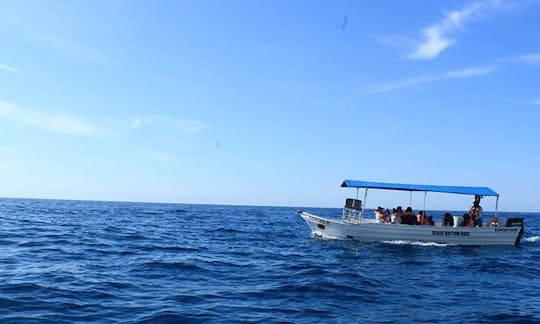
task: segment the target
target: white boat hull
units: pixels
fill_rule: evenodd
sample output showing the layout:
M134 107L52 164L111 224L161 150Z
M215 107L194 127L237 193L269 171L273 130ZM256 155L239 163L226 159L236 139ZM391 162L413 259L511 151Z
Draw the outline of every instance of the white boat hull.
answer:
M300 212L301 217L305 220L311 229L313 235L325 238L340 239L350 239L362 241L378 241L376 242L392 241L430 242L457 245L510 245L519 244L520 239L523 232L523 227L450 227L407 225L399 224L379 223L375 223L370 220L366 222L354 223L345 222L342 220L325 218L304 212Z

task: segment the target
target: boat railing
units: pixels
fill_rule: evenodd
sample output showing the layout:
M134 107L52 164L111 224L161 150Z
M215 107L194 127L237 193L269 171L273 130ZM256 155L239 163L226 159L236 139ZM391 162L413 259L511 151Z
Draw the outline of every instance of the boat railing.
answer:
M344 208L342 214L342 219L344 222L353 223L360 223L361 221L361 210L354 209L348 208Z
M357 199L349 198L347 198L346 201L344 208L343 207L342 219L344 222L353 223L360 223L362 218L362 201Z

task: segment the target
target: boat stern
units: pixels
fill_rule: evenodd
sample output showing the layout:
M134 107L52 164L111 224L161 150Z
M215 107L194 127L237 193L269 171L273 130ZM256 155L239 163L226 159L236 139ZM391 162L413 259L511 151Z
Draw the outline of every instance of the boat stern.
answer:
M515 245L519 245L524 232L524 218L508 218L506 222L505 228L506 227L520 227L519 234L518 234L514 243Z

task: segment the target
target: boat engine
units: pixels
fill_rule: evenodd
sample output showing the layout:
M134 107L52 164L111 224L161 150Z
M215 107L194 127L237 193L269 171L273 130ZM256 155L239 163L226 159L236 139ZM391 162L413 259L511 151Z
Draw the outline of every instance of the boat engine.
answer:
M521 227L523 228L524 226L523 222L523 218L508 218L506 223L505 227Z
M505 227L519 227L521 228L518 236L516 239L515 244L517 245L519 244L524 231L524 218L508 218Z

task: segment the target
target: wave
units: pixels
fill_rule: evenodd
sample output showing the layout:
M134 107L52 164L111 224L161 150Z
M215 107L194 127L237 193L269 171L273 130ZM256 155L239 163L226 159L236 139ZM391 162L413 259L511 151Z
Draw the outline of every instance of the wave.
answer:
M152 215L160 215L165 213L161 211L160 211L138 211L139 214Z
M152 262L147 262L142 264L142 266L146 267L157 268L168 269L179 270L200 271L204 271L205 269L201 267L194 264L176 261L167 262L163 261L150 261Z
M29 292L36 293L48 288L41 285L33 283L27 282L23 282L25 283L14 283L1 285L0 288L1 292L5 294L8 293L12 293L23 294L27 292Z
M425 247L442 247L455 246L452 244L443 243L429 242L411 241L403 240L393 240L389 241L383 241L381 242L386 244L405 245L421 246Z
M175 323L198 322L202 322L207 321L213 319L219 318L219 314L213 314L207 311L204 315L197 316L197 314L193 314L187 315L182 313L166 310L165 311L161 311L148 315L138 318L136 322L145 323Z
M205 248L203 247L187 246L166 246L156 245L152 245L150 246L146 246L142 248L142 250L149 251L164 251L174 253L194 252L199 251L205 250Z
M427 247L443 247L454 246L454 244L445 243L429 242L412 241L404 240L390 240L386 241L382 241L380 242L385 244L404 245L409 245ZM347 240L341 238L329 235L327 234L313 233L310 235L314 238L326 240Z
M318 233L311 233L311 237L314 238L326 240L340 240L342 239L331 235Z
M218 227L218 228L208 230L207 233L242 233L245 231L233 228Z
M531 243L540 241L540 236L532 236L534 237L529 237L525 239L526 242L530 242Z
M407 260L405 261L399 262L398 265L415 266L424 266L429 265L429 262L418 261L414 260Z

